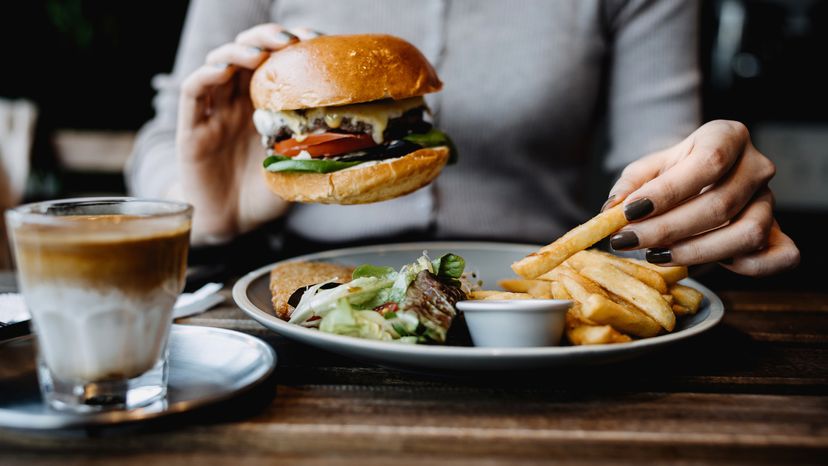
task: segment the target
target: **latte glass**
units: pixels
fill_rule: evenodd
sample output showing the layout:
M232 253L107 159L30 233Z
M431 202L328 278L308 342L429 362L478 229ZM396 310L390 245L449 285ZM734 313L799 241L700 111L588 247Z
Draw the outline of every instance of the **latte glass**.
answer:
M32 318L38 349L38 373L41 390L49 405L57 409L78 412L91 412L112 409L130 409L151 404L165 397L167 385L167 341L171 326L173 306L184 285L192 210L188 204L129 198L85 198L53 201L25 205L6 212L6 222L15 257L19 284Z

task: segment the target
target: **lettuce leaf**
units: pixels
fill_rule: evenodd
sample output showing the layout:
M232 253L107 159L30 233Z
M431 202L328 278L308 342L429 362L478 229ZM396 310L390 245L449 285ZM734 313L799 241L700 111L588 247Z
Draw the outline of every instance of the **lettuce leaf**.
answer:
M450 137L441 131L433 128L426 133L412 133L402 138L405 140L417 144L423 147L428 147L447 146L449 149L449 157L448 164L455 164L458 159L458 152L456 147Z
M409 335L402 335L394 329L398 328L403 331L407 331L407 327L404 322L394 322L384 319L378 312L365 310L355 310L349 303L347 299L339 299L332 310L321 319L319 329L324 332L367 339L387 341L395 341L403 343L416 343L416 337L413 338Z
M395 279L397 274L396 270L390 267L380 266L376 266L369 264L362 264L354 269L352 275L352 279L355 279L363 277L372 277L384 279Z
M304 159L300 160L280 155L274 155L266 158L263 163L264 167L271 172L299 172L328 173L337 171L363 163L358 161L346 162L324 159Z
M463 258L454 254L448 253L432 261L434 272L439 278L448 279L460 279L463 273L465 266L465 262Z

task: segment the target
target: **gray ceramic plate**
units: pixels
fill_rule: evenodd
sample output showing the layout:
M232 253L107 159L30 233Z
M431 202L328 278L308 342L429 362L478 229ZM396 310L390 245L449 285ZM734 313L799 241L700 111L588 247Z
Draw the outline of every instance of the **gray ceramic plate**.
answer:
M251 272L240 279L234 286L233 295L236 302L248 315L269 329L290 339L336 353L382 365L417 370L442 370L465 371L527 369L565 365L600 364L631 358L708 330L721 320L723 313L722 301L707 288L690 279L683 281L704 293L705 299L698 313L679 320L675 332L665 335L616 345L540 347L530 348L487 348L443 346L410 345L367 340L325 333L288 323L276 317L272 311L269 287L269 272L275 263ZM290 260L323 261L354 265L365 263L397 267L414 261L426 249L432 258L451 251L465 258L468 271L476 271L487 288L496 288L497 280L514 276L509 266L516 260L538 249L538 245L474 242L426 242L372 246L335 250L294 258Z
M31 429L55 429L96 426L142 421L189 410L233 396L263 380L274 370L277 356L271 347L257 338L230 330L173 324L169 345L169 377L167 399L143 408L126 411L115 411L83 415L73 415L53 410L45 405L39 391L35 370L34 337L28 336L0 343L0 410L0 427Z

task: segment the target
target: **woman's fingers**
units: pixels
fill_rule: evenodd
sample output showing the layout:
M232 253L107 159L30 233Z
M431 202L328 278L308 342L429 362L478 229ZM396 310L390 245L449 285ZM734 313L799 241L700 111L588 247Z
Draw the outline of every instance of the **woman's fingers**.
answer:
M628 165L623 171L619 178L611 189L607 200L602 207L603 211L623 201L629 194L637 189L647 182L656 177L664 165L665 161L666 151L660 151L644 157Z
M237 35L235 42L242 45L252 46L267 50L278 50L300 39L299 37L276 23L266 23L254 27L244 31Z
M251 46L234 43L227 43L209 52L206 59L206 63L212 65L230 64L240 68L255 69L267 58L267 54L262 48Z
M800 253L792 239L782 232L778 224L774 221L768 237L768 244L766 248L754 253L739 257L721 264L726 268L737 273L750 276L765 276L785 271L796 267L800 260Z
M216 86L227 83L232 77L235 71L233 67L226 64L203 65L187 77L182 83L179 112L179 128L185 129L190 128L207 116L210 108L210 90Z
M719 180L726 174L742 155L749 140L747 129L740 122L714 121L701 127L691 136L692 146L687 154L671 167L628 195L625 201L625 214L630 221L640 220L650 215L657 215L673 208L686 200L699 194L702 190ZM678 144L673 150L686 150L683 144Z
M767 246L771 228L774 222L773 215L773 197L766 187L730 224L712 231L683 240L671 245L667 248L650 248L646 254L647 260L653 263L669 265L690 265L721 261L722 260L752 254Z
M759 189L766 186L775 173L775 168L772 162L759 153L756 149L750 146L729 173L721 181L705 192L666 212L629 225L611 237L611 245L616 250L670 245L681 240L718 227L730 221L741 211Z
M287 31L299 38L301 40L306 40L310 39L324 35L324 33L317 31L307 27L300 27L296 28L292 28Z

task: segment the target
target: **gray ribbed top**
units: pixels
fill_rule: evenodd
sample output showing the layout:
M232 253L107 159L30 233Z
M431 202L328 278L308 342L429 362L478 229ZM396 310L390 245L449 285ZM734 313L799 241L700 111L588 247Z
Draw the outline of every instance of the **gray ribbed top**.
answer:
M588 215L577 202L588 175L585 170L591 142L604 127L609 143L603 166L614 173L636 158L678 142L699 124L697 37L698 5L695 1L673 0L648 1L552 0L497 1L493 0L353 0L349 1L307 0L250 1L194 0L190 6L173 74L155 77L157 116L141 130L127 174L128 185L137 196L159 197L176 175L174 140L179 81L202 63L209 50L234 39L237 33L259 23L273 21L289 27L307 26L330 34L379 32L397 35L417 45L435 66L445 85L441 93L427 96L438 126L452 136L460 151L460 164L446 168L434 186L397 200L362 206L299 205L288 213L288 228L311 239L335 241L367 238L435 225L441 237L501 238L549 241Z

